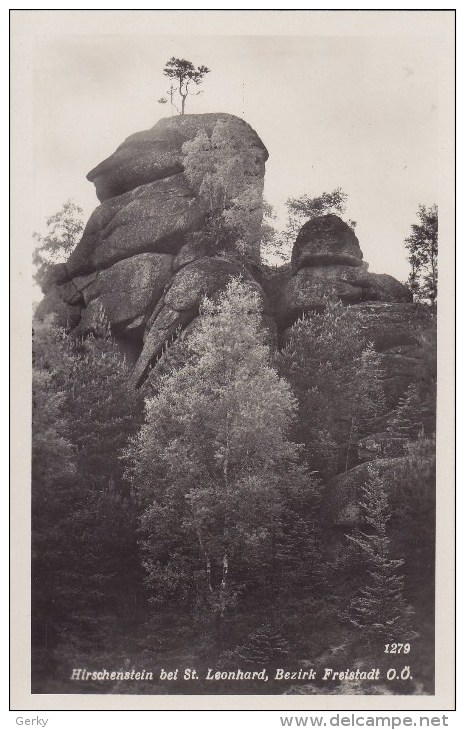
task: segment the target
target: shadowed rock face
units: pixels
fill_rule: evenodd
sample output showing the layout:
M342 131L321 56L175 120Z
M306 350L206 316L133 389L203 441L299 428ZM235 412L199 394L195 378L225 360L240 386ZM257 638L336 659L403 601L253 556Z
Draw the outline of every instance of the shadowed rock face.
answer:
M260 287L253 279L249 272L237 263L218 257L205 257L187 265L178 271L172 279L163 297L153 312L147 324L144 335L144 343L141 354L132 374L132 381L135 386L140 385L146 377L153 363L161 353L165 345L179 330L183 329L197 317L201 301L204 296L212 297L217 292L222 290L231 278L241 277L261 297L262 309L265 316L267 307L266 299Z
M260 296L264 325L270 333L270 342L285 341L286 329L304 313L317 310L324 306L324 295L332 291L347 305L362 307L376 347L383 355L387 372L386 385L392 403L397 398L399 389L408 381L409 360L416 341L406 332L405 323L412 308L410 291L392 277L370 273L354 231L336 215L327 215L308 221L300 231L293 249L291 266L267 275L258 263L247 266L220 252L213 256L207 255L208 246L202 235L208 206L189 186L182 169L182 144L203 130L210 137L217 122L225 122L234 129L234 155L241 154L250 181L262 189L267 151L256 132L242 120L226 113L178 116L160 120L152 129L132 135L110 156L89 173L88 179L94 182L101 204L91 215L80 241L66 263L53 266L45 286L46 295L38 310L39 318L55 312L60 324L80 336L97 328L103 309L124 352L130 351L134 367L132 382L137 386L143 382L166 344L182 330L194 327L202 296L213 296L225 286L231 277L241 276ZM259 219L257 219L257 254L259 243Z
M362 265L363 255L353 229L341 220L338 216L329 214L312 219L303 225L298 235L293 249L291 261L293 270L297 271L306 266L344 265L356 267Z
M159 299L171 277L173 257L167 254L153 254L147 253L123 260L87 279L87 283L81 280L82 292L85 306L77 331L85 334L92 329L98 312L102 307L116 334L129 333L144 326L151 311Z

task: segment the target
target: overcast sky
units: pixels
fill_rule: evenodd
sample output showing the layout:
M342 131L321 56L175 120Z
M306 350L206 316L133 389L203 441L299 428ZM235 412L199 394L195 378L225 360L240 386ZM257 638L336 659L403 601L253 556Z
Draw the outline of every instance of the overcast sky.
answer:
M371 270L405 279L408 271L403 245L419 203L429 205L437 201L437 126L438 58L430 36L310 36L158 36L154 19L153 35L85 35L39 36L34 51L34 137L35 229L43 231L45 218L58 210L69 196L83 207L87 218L97 204L93 185L86 180L86 173L109 154L131 133L150 127L170 110L156 101L169 86L161 71L170 56L183 57L212 69L203 83L204 94L187 100L186 112L228 112L244 118L257 132L269 150L265 184L265 197L283 214L286 197L308 193L311 197L340 186L349 194L347 217L357 221L356 233Z

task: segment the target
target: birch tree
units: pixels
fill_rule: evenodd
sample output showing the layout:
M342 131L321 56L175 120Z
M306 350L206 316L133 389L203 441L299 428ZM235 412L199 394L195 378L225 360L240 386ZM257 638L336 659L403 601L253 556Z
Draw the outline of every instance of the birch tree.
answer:
M220 617L237 601L241 583L256 572L271 548L273 528L280 516L280 469L284 463L296 460L297 449L286 436L296 407L288 385L269 364L269 352L261 326L258 295L238 280L232 280L216 303L207 299L203 302L198 328L189 337L189 353L185 365L161 377L157 394L147 402L146 421L131 451L133 482L146 506L142 520L143 546L147 579L154 600L182 602L187 607L207 608Z

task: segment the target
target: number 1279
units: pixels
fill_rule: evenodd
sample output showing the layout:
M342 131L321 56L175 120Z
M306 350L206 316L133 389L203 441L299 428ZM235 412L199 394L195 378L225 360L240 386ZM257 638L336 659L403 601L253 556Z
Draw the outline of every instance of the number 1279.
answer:
M406 654L410 653L411 648L409 643L389 643L385 645L384 653L395 654Z

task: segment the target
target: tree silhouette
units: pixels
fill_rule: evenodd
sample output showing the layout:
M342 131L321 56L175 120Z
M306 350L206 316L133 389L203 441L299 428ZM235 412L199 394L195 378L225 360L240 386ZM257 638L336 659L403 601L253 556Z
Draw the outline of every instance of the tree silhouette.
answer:
M437 267L438 245L438 208L436 204L428 208L424 205L420 205L417 213L420 223L411 225L412 232L405 240L405 246L408 252L408 260L410 264L409 284L412 292L416 298L422 300L427 299L435 309L437 294Z
M181 98L181 111L177 108L173 101L175 88L172 84L168 92L170 96L171 103L181 115L185 115L185 108L186 100L188 95L196 95L202 93L201 91L194 92L191 85L198 86L202 82L205 75L211 71L204 64L196 67L189 60L172 57L167 63L163 71L164 75L177 83L177 90ZM157 101L160 103L166 103L166 99L163 97Z
M36 282L41 285L45 278L50 265L66 260L78 241L83 230L84 226L82 217L83 209L69 198L59 211L47 219L47 233L44 237L38 233L33 233L33 238L36 243L36 247L33 253L33 264L36 270L34 276Z
M351 623L364 631L367 639L381 642L405 640L413 637L411 622L413 611L407 604L403 596L404 580L401 570L405 561L401 559L393 559L391 552L391 541L388 535L388 525L392 516L385 485L375 469L370 468L368 481L362 486L362 497L360 505L364 523L364 531L359 530L346 537L359 551L366 566L366 581L358 593L350 602L345 613Z

